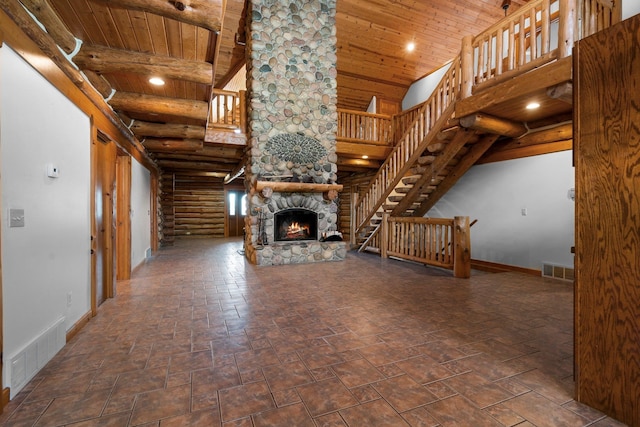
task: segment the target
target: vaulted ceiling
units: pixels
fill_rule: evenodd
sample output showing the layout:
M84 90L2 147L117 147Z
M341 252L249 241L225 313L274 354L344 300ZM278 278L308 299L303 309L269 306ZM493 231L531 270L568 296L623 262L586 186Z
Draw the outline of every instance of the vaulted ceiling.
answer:
M82 42L82 47L72 59L128 125L138 123L178 126L193 139L201 138L198 130L206 124L205 104L211 99L212 88L224 88L244 65L246 36L244 19L248 0L23 0L27 9L39 11L48 1L68 31ZM365 111L373 96L399 103L412 83L449 61L458 53L464 36L477 34L503 17L502 0L337 0L336 27L337 32L338 108ZM151 153L165 162L164 169L180 168L180 164L169 160L190 161L212 171L230 172L242 156L242 148L222 145L222 149L197 156L177 158L169 153ZM152 74L163 76L166 82L164 86L153 86L147 81ZM529 0L512 0L509 13ZM416 49L409 53L404 47L410 42L415 43ZM142 140L152 135L136 134Z

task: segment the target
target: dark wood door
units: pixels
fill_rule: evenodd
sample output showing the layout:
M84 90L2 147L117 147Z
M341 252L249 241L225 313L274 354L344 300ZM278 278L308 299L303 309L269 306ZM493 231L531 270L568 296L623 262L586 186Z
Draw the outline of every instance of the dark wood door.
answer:
M112 297L114 293L115 265L115 227L114 218L115 169L117 148L114 142L96 136L92 148L92 174L94 182L92 238L92 311L95 315L98 306L108 298Z
M225 202L227 221L227 230L226 237L243 236L247 203L247 197L244 191L236 190L227 190L226 193Z
M640 151L640 110L638 103L640 84L640 14L601 32L580 41L574 49L574 155L576 172L575 265L575 340L576 392L577 400L631 426L640 426L640 338L640 288L637 281L640 276L640 258L639 231L640 206L638 202Z

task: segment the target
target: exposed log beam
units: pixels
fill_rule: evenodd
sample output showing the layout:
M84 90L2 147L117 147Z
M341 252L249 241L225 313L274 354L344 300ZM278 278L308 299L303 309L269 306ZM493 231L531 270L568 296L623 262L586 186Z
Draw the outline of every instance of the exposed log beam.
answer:
M229 164L213 162L195 161L183 161L161 160L156 161L160 167L164 169L179 170L196 170L216 172L225 172L225 174L229 172L233 169L233 164Z
M468 153L460 161L447 175L439 184L437 188L428 196L427 200L423 201L418 208L414 211L413 216L424 216L435 204L438 200L452 188L455 184L477 161L492 145L498 137L497 135L488 135L479 140L478 142L472 145Z
M108 98L112 94L113 90L109 82L102 76L90 70L83 70L83 73L89 81L94 87L104 98Z
M123 92L116 92L109 102L114 109L142 113L148 113L163 114L200 120L206 120L208 109L208 103L204 101L189 100L156 96L137 93Z
M557 99L561 100L569 104L573 104L573 87L572 82L566 82L561 84L551 87L547 90L547 94L550 98Z
M205 133L205 126L194 126L171 123L162 124L135 120L131 127L131 131L138 137L159 137L174 138L197 139L204 139Z
M431 166L431 174L427 173L423 173L411 189L402 199L392 211L390 216L399 216L405 212L427 189L431 185L433 185L431 181L443 170L466 143L474 137L474 132L463 129L459 129L455 136L446 146L440 155L436 156Z
M38 20L46 29L47 32L59 47L68 54L72 53L76 48L76 40L73 34L71 33L51 6L46 0L21 0L21 2Z
M37 48L47 56L60 70L104 116L120 133L128 144L127 148L133 156L151 170L157 170L157 166L149 157L139 142L106 102L102 96L88 81L62 54L58 46L53 40L50 35L34 22L32 18L18 2L11 0L0 0L0 7L11 21L3 24L5 32L24 32ZM0 21L5 19L1 16Z
M147 139L143 141L143 145L148 151L161 152L180 152L189 151L191 152L201 150L203 149L204 144L202 140L192 139L167 139L155 138L153 139Z
M510 141L499 147L500 150L506 150L524 147L527 146L542 144L571 139L573 136L573 123L566 123L555 127L529 133L517 139Z
M192 161L209 162L229 164L237 164L239 160L235 158L226 157L220 156L216 156L202 155L198 153L189 153L185 152L177 153L158 152L153 154L158 161L165 160L173 160Z
M84 45L73 59L80 68L92 70L99 73L124 72L151 75L155 75L178 80L184 80L204 84L211 85L213 81L213 72L211 63L187 60L126 50L117 49L96 45Z
M482 164L509 160L557 152L571 150L573 147L573 139L542 144L532 145L507 150L501 149L486 153L476 164Z
M218 144L231 145L246 146L246 134L242 133L237 133L232 130L226 129L216 129L211 127L206 129L204 138L205 142Z
M483 132L499 135L503 135L515 138L519 137L528 132L526 126L521 123L511 121L481 113L477 113L463 117L459 120L461 126Z
M157 0L98 0L110 7L117 6L124 8L148 12L173 19L178 21L208 29L218 34L221 29L221 18L223 14L222 7L223 2L204 0L177 0L173 1Z

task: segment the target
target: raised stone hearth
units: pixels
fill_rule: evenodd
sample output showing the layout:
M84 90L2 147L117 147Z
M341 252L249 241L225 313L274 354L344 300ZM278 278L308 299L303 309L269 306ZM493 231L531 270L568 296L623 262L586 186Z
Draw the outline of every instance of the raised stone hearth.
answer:
M245 182L249 197L245 246L245 253L250 261L260 265L272 265L341 260L346 257L346 242L323 242L323 237L337 232L338 212L336 150L337 113L336 72L335 0L255 0L250 3L249 19L248 62L249 133L250 148L248 165L245 169ZM304 238L281 241L275 229L274 215L289 209L305 210L317 216L317 224Z

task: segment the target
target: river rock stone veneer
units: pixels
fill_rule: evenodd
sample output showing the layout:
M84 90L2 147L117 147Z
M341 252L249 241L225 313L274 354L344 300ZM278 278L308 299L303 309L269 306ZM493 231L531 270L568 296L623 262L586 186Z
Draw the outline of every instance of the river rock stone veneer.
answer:
M249 156L245 171L245 184L249 193L245 232L245 253L249 260L260 265L271 265L336 260L345 259L346 247L345 242L320 242L317 238L337 229L337 200L325 200L319 192L302 193L258 192L254 188L257 181L284 181L291 180L312 184L334 184L337 180L336 132L337 128L336 40L335 27L336 0L253 0L249 2L247 53ZM274 214L283 209L300 207L312 210L318 214L318 235L314 241L274 243Z

